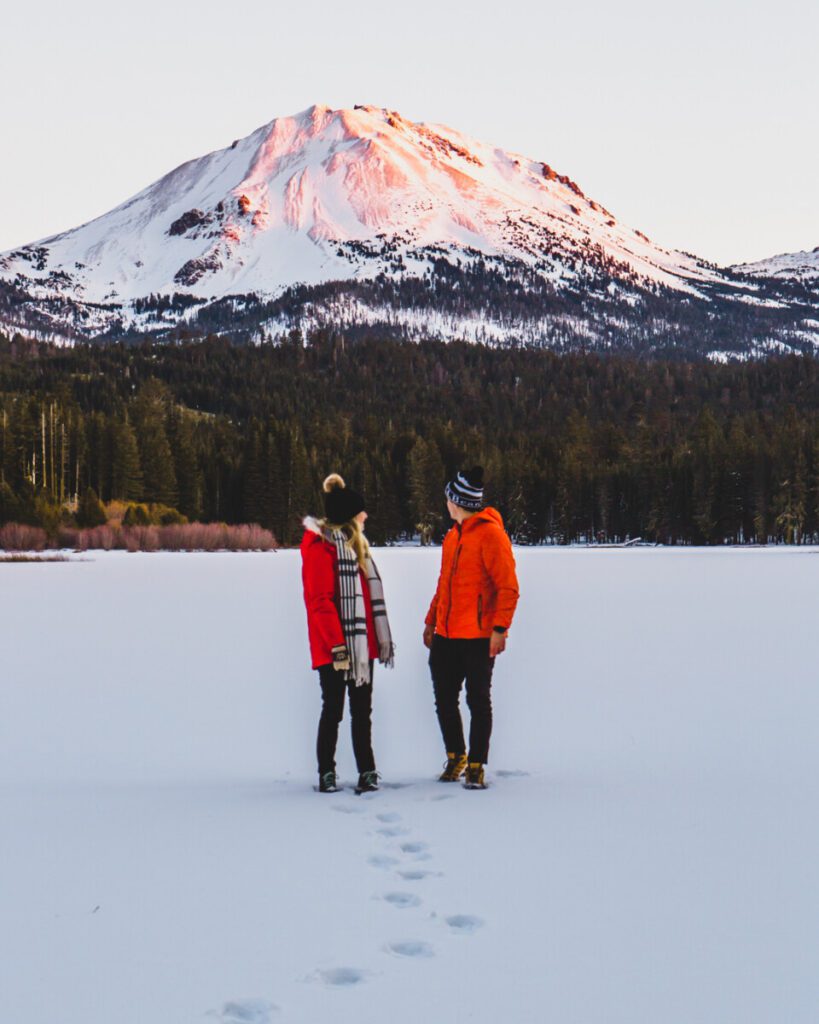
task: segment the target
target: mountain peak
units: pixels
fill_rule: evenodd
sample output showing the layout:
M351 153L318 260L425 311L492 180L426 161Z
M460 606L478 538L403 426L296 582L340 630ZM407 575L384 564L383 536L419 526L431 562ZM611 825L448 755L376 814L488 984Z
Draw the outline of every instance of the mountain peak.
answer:
M251 295L272 301L292 287L384 280L426 282L451 269L482 267L550 295L581 294L595 288L610 295L666 287L693 297L703 297L710 287L736 288L730 277L693 256L661 247L639 230L623 224L570 177L544 162L480 141L444 125L414 122L396 111L366 103L338 109L316 104L294 115L278 117L227 147L185 163L108 213L84 225L0 256L0 278L41 299L94 304L93 321L138 323L134 309L149 296L179 296L192 303ZM759 301L746 283L746 302Z

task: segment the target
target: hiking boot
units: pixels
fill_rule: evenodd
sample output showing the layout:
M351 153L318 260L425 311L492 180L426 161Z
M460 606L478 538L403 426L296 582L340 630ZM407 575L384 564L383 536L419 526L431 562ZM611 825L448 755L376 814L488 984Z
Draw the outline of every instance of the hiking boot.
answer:
M447 753L447 761L443 772L439 777L438 781L443 782L456 782L462 775L467 765L467 758L466 754L461 754Z
M338 792L341 788L338 784L337 776L335 771L329 771L319 776L319 784L318 791L324 793L331 793Z
M357 785L355 789L356 794L378 791L379 787L379 774L374 770L360 773Z
M470 762L467 767L464 779L464 787L468 789L486 789L487 785L485 781L484 768L481 763L474 763Z

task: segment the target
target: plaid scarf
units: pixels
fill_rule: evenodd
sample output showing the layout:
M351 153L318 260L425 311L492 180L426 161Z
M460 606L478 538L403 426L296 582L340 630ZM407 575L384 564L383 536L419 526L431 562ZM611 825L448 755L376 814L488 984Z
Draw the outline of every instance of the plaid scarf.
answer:
M356 686L369 684L371 679L365 605L358 560L349 546L342 530L329 531L329 537L337 551L340 601L340 619L351 664L351 668L344 673L345 680L354 681ZM365 570L370 595L380 662L391 668L394 663L394 648L387 614L382 581L374 562L368 555Z

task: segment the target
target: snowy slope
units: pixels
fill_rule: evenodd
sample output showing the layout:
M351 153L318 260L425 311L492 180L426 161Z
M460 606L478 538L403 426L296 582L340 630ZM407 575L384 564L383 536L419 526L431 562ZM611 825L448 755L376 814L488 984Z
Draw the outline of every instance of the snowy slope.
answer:
M819 944L817 799L816 554L806 551L516 550L523 600L494 681L496 713L489 792L471 793L431 781L442 759L420 631L440 551L390 548L378 554L398 648L396 670L376 674L375 750L388 787L372 797L320 796L311 789L318 686L309 667L298 555L101 555L71 564L1 566L0 615L6 641L0 688L0 1019L28 1024L309 1024L315 1023L600 1024L814 1024L819 994L814 952ZM342 727L338 766L347 781L354 775L346 720Z
M819 246L812 250L783 254L753 263L739 264L732 268L735 271L760 277L770 277L803 282L807 284L814 284L819 283Z
M337 110L316 106L294 116L278 118L227 148L186 163L112 211L83 226L0 256L0 274L9 281L21 277L41 295L55 292L89 302L119 302L155 294L183 293L205 298L253 292L273 296L289 285L398 273L423 273L435 257L455 260L480 254L520 261L554 282L581 282L591 266L609 265L620 275L690 291L697 282L721 280L716 270L688 255L663 248L625 224L544 162L501 150L442 126L412 123L394 112L370 106Z

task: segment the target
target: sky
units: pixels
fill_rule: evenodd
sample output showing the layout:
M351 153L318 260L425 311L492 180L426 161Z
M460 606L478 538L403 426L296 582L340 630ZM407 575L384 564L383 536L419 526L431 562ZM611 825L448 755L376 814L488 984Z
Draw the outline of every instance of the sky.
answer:
M590 0L556 3L525 0L420 0L402 5L366 0L224 4L145 0L136 6L86 0L30 4L8 0L0 46L4 93L0 105L0 252L73 227L113 208L181 163L224 146L272 120L321 102L335 108L367 103L394 109L412 120L446 124L486 142L544 161L576 180L586 193L662 245L684 250L723 265L819 246L819 77L815 59L819 6L799 0L692 0L685 4Z

